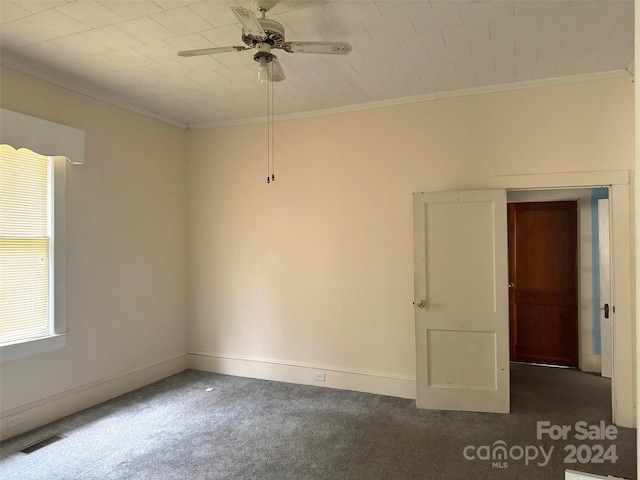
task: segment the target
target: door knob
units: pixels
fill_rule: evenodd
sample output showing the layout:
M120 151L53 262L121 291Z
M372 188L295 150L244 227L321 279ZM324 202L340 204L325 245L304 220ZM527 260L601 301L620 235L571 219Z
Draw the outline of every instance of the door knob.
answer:
M513 288L515 287L515 283L511 282L509 282L508 285L509 288Z
M421 300L423 299L416 301L414 304L419 308L425 308L426 304L425 300Z

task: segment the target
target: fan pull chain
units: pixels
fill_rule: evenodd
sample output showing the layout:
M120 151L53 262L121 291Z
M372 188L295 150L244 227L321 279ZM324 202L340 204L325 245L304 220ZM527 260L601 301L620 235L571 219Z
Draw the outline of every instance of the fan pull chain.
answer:
M274 82L270 80L270 108L271 116L270 120L271 130L271 174L272 172L271 178L272 182L275 182L275 144L274 125L275 121L274 114ZM272 63L270 63L270 70L272 70ZM270 76L273 78L273 75Z
M268 185L271 181L270 176L271 173L270 168L270 133L271 135L270 128L270 105L271 107L270 98L270 81L267 81L266 87L267 91L267 176L266 180ZM270 69L270 64L266 67Z
M267 80L267 183L271 183L271 144L269 140L271 139L271 135L269 115L269 111L271 107L269 85L271 82ZM271 66L267 64L267 68L271 69Z
M273 99L274 93L273 88L272 62L269 62L267 66L269 70L269 81L267 81L267 116L268 144L267 167L267 184L275 182L275 166L274 143L274 112Z

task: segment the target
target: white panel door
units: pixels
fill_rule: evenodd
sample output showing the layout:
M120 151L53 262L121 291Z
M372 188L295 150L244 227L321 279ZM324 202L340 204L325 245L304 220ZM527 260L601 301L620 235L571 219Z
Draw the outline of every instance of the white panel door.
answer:
M506 190L421 193L414 193L414 294L416 334L417 380L417 406L421 408L506 413L510 411L509 366L508 275Z
M612 359L612 352L613 348L612 337L612 319L611 296L610 257L609 199L598 199L599 253L600 295L601 367L601 376L611 378L613 370Z

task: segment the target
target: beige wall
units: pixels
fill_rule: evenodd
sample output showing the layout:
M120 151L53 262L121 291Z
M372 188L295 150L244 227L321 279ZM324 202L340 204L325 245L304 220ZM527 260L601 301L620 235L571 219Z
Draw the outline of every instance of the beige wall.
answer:
M185 130L124 110L8 69L2 69L1 107L85 130L86 165L67 167L67 326L69 332L66 349L0 364L2 427L6 430L6 416L26 409L26 428L51 417L66 413L83 404L82 391L100 386L101 394L92 393L90 404L145 382L160 374L179 368L172 359L186 354L186 225ZM36 407L47 402L59 413L39 411Z
M411 192L487 187L495 175L633 169L633 86L629 77L464 97L281 122L276 125L276 184L266 185L266 129L263 124L185 131L7 69L2 69L1 107L82 129L86 134L86 165L68 169L68 325L70 333L66 349L0 365L0 402L3 433L9 416L25 411L28 423L9 435L186 367L208 368L207 358L232 372L310 383L311 370L327 370L327 385L411 396L415 381ZM189 365L183 355L189 350L192 354ZM273 364L282 368L276 372L267 371Z
M493 176L628 169L634 169L633 83L628 77L461 97L276 123L276 184L266 185L266 129L264 125L229 126L188 132L190 349L214 360L213 368L239 361L246 365L228 370L261 376L261 366L273 364L329 370L328 376L349 372L400 380L415 379L412 250L412 192L490 187Z

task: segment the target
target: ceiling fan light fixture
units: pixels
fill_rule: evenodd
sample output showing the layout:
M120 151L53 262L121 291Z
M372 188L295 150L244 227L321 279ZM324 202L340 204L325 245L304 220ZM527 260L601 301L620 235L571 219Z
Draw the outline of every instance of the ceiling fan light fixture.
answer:
M262 82L268 82L270 78L269 71L269 66L267 62L265 57L261 57L259 62L258 69L258 80Z
M258 80L262 82L266 82L272 79L269 70L269 63L273 60L273 56L271 53L271 44L264 42L259 42L261 43L256 43L255 48L257 51L254 55L254 59L258 64Z

